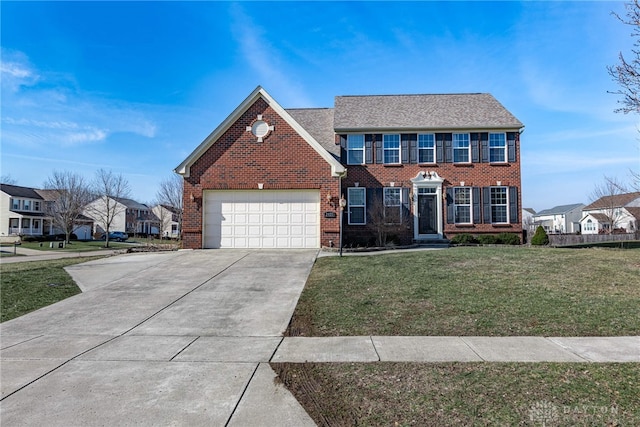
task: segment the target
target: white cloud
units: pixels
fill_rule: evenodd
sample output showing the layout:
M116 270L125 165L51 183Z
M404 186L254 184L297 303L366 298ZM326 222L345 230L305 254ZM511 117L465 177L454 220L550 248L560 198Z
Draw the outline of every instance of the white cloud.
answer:
M76 86L74 77L60 72L42 72L32 65L25 53L3 50L2 78L3 118L2 144L34 148L48 146L69 147L105 143L113 134L128 133L152 139L157 133L157 126L154 121L146 112L150 108L145 105L137 105L82 91Z
M248 16L240 5L233 3L230 12L232 18L231 23L231 28L236 40L239 44L244 59L257 74L259 84L269 91L279 93L279 99L288 106L305 106L314 105L304 91L303 84L295 81L291 77L292 73L287 72L288 67L278 49L271 44L264 35L265 31Z

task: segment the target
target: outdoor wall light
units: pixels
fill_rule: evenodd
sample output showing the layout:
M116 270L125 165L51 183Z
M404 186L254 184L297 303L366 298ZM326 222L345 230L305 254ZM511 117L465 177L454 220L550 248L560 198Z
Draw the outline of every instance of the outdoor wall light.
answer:
M195 198L192 192L190 195L190 201L193 202L194 202Z

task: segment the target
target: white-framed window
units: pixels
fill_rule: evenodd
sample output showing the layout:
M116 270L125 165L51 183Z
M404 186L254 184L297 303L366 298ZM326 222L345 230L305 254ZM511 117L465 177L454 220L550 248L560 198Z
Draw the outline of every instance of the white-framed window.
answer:
M11 199L11 209L15 210L19 210L20 208L20 200L18 199Z
M400 134L383 134L383 164L398 164L401 162L400 143Z
M25 229L30 229L31 227L31 219L29 218L22 218L22 228Z
M347 135L347 164L352 164L352 165L365 163L365 144L364 135L360 134L354 134L352 135Z
M33 204L33 210L36 211L40 211L41 209L41 205L39 201L34 201Z
M383 189L384 209L384 213L385 223L390 224L399 224L402 220L402 200L401 196L402 192L400 187L386 187Z
M492 163L503 163L507 161L507 152L506 133L489 133L489 161Z
M591 219L588 219L585 224L585 231L595 231L596 228L595 225Z
M472 224L472 192L470 187L453 187L454 217L454 222L460 224Z
M418 137L417 147L418 151L418 163L435 163L435 134L419 134Z
M508 187L490 187L490 195L491 215L492 223L509 223L508 213L509 209L508 196Z
M468 133L455 133L452 135L453 143L453 163L470 163L470 139Z
M366 188L360 187L349 187L347 192L348 196L348 223L351 225L362 225L366 224Z
M24 200L23 205L23 210L28 211L32 210L31 209L31 201L29 200Z
M36 219L34 219L33 222L33 229L36 230L40 230L40 220Z

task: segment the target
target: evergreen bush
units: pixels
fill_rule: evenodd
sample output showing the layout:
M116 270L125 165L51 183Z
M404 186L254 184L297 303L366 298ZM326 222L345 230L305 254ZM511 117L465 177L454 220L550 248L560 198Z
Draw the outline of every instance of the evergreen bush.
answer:
M532 245L541 246L547 245L549 244L549 240L548 236L546 232L542 226L538 226L533 237L532 236L531 243Z

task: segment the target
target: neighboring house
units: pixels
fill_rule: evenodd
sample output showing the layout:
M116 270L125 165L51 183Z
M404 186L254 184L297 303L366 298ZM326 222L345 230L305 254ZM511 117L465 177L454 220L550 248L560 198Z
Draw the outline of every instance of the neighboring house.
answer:
M557 206L550 209L542 210L533 216L534 224L536 227L541 225L547 233L553 234L574 233L580 232L580 220L582 216L582 210L586 205L580 203Z
M46 236L64 233L64 231L54 226L52 219L46 213L47 204L55 203L56 197L56 190L45 190L6 184L0 184L1 189L0 196L0 235L19 235ZM81 215L75 223L73 231L79 240L91 239L91 230L93 223L91 218Z
M608 233L615 231L632 233L637 231L640 224L640 192L634 192L603 197L582 209L582 217L580 221L583 234L595 234Z
M176 239L180 237L179 221L180 209L172 206L159 204L151 209L159 221L160 227L160 232L161 236Z
M343 203L343 241L347 244L368 244L372 239L372 208L382 209L385 222L397 224L396 237L400 242L439 240L461 233L483 234L509 232L522 236L521 203L520 135L524 125L489 94L355 96L337 96L334 108L284 109L262 88L258 87L174 170L184 177L183 245L187 248L249 247L314 248L339 245L341 207Z
M0 231L1 235L30 235L39 236L45 234L45 226L44 201L34 188L24 187L6 184L0 184ZM48 235L51 230L50 221L46 229Z
M521 212L522 223L522 227L525 233L525 237L528 239L533 236L536 227L534 217L536 215L536 211L531 208L523 208Z
M159 234L160 228L160 222L149 206L140 203L128 198L109 198L110 204L115 202L115 208L111 208L116 213L110 226L109 231L123 231L130 234ZM106 230L105 218L106 206L104 199L99 198L88 204L84 211L85 215L93 219L95 223L95 227L94 232L97 237L104 234Z
M93 220L87 216L80 214L74 222L72 233L76 235L77 239L82 240L91 240L92 238ZM43 209L46 215L49 210L47 209L49 205L55 203L58 198L58 190L46 189L47 190L38 189L34 190L40 195L43 200ZM60 234L64 233L64 230L58 228L53 225L54 220L49 217L45 217L44 222L44 230L45 234Z

